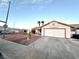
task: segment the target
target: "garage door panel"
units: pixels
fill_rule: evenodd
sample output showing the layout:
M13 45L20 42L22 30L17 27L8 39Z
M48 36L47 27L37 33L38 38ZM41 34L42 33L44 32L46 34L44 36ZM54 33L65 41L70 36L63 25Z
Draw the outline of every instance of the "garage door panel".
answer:
M65 37L65 30L63 29L45 29L45 36L49 36L58 37Z

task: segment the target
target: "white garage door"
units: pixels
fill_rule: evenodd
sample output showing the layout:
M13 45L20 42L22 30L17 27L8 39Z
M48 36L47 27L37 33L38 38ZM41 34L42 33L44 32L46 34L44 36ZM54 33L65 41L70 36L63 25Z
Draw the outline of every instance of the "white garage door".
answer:
M63 29L45 29L44 33L45 31L45 36L50 36L57 37L61 37L65 38L65 30Z

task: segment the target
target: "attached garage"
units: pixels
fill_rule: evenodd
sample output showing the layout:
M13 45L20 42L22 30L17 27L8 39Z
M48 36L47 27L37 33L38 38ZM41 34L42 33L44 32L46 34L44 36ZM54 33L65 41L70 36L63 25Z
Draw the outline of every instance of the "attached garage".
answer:
M45 36L49 36L60 37L65 37L66 36L65 33L65 29L63 28L46 28L44 29L45 33L44 31L45 35Z
M42 26L42 34L41 32L42 36L49 36L56 37L69 38L71 37L71 26L57 21L53 21L51 22L50 22Z

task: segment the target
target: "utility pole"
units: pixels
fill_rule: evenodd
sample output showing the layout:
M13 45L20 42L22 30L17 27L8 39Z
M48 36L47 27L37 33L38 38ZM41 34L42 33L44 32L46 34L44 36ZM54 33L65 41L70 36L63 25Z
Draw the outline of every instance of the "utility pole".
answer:
M3 25L4 29L3 40L5 38L6 28L8 27L7 23L9 15L10 8L11 2L10 0L9 3L7 13L5 24Z
M9 13L10 9L11 1L9 1L8 9L6 19L6 24L7 24Z

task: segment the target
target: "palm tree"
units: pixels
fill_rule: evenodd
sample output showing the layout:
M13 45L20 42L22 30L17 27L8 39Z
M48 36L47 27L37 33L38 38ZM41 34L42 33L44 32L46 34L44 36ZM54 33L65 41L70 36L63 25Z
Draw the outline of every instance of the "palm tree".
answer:
M40 25L40 23L42 22L38 21L39 27Z
M44 25L44 21L41 21L42 25Z

